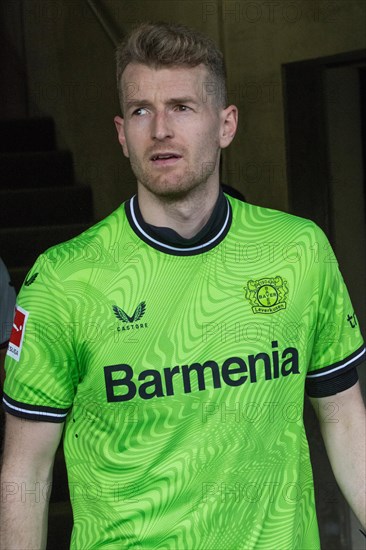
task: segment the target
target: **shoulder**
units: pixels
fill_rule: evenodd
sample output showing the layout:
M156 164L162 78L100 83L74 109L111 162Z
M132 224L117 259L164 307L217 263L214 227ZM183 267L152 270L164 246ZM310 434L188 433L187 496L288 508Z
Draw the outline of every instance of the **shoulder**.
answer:
M233 213L233 222L234 226L245 228L246 231L253 231L257 233L262 230L264 234L281 235L286 240L296 240L302 237L313 239L327 239L323 231L316 223L309 219L300 217L286 212L244 202L231 197L227 197L231 205Z
M66 258L72 261L79 260L81 257L86 258L90 258L94 257L104 249L109 247L111 242L115 241L118 236L118 232L123 229L126 218L124 204L123 202L115 211L80 234L66 241L51 247L44 252L43 256L53 263L58 262L62 262Z
M43 280L51 282L64 281L78 273L83 274L82 279L88 278L91 269L102 268L107 265L114 265L113 245L120 240L120 234L124 231L126 220L124 202L117 209L105 218L83 232L69 240L53 246L44 251L37 259L31 270L27 276L26 281L34 281L38 275L43 275Z

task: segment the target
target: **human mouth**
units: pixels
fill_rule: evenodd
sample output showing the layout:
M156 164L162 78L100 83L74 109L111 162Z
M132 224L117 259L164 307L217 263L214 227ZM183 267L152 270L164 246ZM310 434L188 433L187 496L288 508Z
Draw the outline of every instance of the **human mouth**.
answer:
M150 159L154 164L156 166L168 166L173 165L177 162L182 158L182 156L174 152L164 152L160 153L157 153L151 156Z

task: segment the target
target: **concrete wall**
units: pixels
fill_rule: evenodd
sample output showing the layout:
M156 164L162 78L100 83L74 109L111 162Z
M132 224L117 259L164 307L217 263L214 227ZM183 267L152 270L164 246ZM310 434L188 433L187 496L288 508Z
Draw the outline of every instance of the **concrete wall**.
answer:
M242 190L250 202L288 210L281 74L282 63L325 56L366 47L364 28L366 4L363 0L246 0L236 1L222 0L204 1L182 0L100 0L100 4L117 27L126 32L141 19L178 21L205 31L217 41L224 51L228 66L230 99L239 106L241 119L238 135L224 158L224 180ZM56 120L59 144L73 151L78 182L93 185L97 218L103 217L134 191L134 179L117 143L112 117L119 111L115 87L113 46L85 2L81 0L24 0L24 20L31 115L52 115Z
M0 115L0 119L11 118L25 118L27 115L27 95L25 54L23 37L22 8L21 0L3 0L0 4Z
M236 140L228 156L228 164L234 171L233 183L238 180L250 202L286 209L288 204L285 162L285 144L281 72L281 64L315 58L360 49L366 46L365 24L366 20L366 3L362 1L345 0L319 1L308 0L286 1L247 1L237 2L223 1L221 9L220 19L224 29L224 48L228 66L230 87L233 91L233 99L238 103L241 115L241 123Z
M113 46L102 31L97 21L85 2L64 0L24 0L24 21L30 96L29 100L30 116L52 115L55 119L59 147L69 149L73 152L77 179L80 184L92 184L94 193L96 217L101 218L118 204L123 196L123 182L119 182L117 174L123 168L114 129L113 118L118 108L117 98L115 93L114 60Z
M127 161L123 156L116 138L113 116L119 112L115 81L114 47L86 3L80 0L24 0L25 37L29 78L30 110L31 116L51 115L55 118L59 146L71 149L74 155L78 183L93 185L96 218L102 218L135 191L135 182ZM214 18L202 24L200 4L194 1L166 1L128 2L112 0L99 2L109 18L124 33L141 20L171 20L183 22L206 31L218 40L218 19Z

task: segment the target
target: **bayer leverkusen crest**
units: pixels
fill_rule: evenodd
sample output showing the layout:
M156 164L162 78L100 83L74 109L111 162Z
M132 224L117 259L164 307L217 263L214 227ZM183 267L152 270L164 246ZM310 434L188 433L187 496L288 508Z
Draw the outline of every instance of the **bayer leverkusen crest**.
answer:
M258 314L256 313L266 314L275 313L286 308L288 295L288 285L286 280L279 276L271 278L267 277L256 280L249 280L246 287L244 287L245 293L245 297L251 304L253 313Z

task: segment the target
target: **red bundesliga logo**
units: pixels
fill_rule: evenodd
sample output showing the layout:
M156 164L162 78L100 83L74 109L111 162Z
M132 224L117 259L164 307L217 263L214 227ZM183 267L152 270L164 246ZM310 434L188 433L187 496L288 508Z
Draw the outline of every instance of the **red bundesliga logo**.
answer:
M29 313L29 312L19 306L16 306L15 313L12 330L10 338L8 347L7 354L12 357L19 362L19 359L23 341L25 328Z

